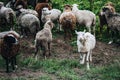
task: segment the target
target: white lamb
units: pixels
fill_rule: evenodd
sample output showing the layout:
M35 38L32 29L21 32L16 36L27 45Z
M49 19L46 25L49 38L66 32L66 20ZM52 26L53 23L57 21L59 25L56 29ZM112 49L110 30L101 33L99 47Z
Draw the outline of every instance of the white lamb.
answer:
M92 51L95 47L96 41L95 36L88 32L79 32L75 31L75 32L77 35L77 43L78 51L80 54L80 64L84 64L85 63L85 59L86 57L87 66L88 71L90 69L89 66L89 60L92 61ZM87 56L86 54L87 51Z
M79 10L77 6L79 5L76 4L71 5L73 6L72 11L75 15L77 19L77 23L81 25L85 25L91 34L91 30L93 26L93 31L95 36L95 30L96 18L95 14L93 12L86 10Z

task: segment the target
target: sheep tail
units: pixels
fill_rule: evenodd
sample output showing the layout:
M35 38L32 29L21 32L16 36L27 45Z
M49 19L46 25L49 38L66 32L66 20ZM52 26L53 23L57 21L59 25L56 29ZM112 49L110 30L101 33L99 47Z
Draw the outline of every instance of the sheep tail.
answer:
M93 18L92 26L95 26L96 22L96 17Z
M96 25L95 27L96 23L96 17L95 18L94 16L92 25L93 27L94 35L95 37L95 29Z

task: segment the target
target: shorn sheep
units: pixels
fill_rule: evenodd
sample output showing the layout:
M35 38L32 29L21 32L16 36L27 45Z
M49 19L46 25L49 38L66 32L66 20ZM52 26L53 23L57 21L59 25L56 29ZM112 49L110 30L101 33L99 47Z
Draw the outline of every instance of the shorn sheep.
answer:
M77 19L77 23L81 25L85 25L91 34L91 32L92 28L95 36L95 30L96 18L95 14L93 12L86 10L79 10L77 6L79 5L76 4L71 5L73 6L72 11L75 15Z
M103 26L106 25L107 27L107 31L109 34L109 30L108 25L106 19L104 14L103 16L103 11L101 8L99 15L100 27L100 32L102 35ZM116 13L114 6L115 5L111 2L109 2L104 5L106 6L110 6L109 7L112 13ZM102 7L103 8L105 6Z
M1 56L5 59L6 63L6 72L7 72L11 71L9 69L9 64L13 65L12 66L12 68L14 71L16 67L17 69L16 57L18 54L18 53L20 46L19 40L20 36L17 32L13 31L9 31L5 32L1 32L0 35L0 52Z
M63 12L60 16L59 20L60 24L62 27L65 33L64 38L65 39L71 39L72 35L72 32L75 28L76 22L76 18L72 11L70 10L72 9L70 5L65 5L64 7L64 11Z
M35 43L35 56L37 59L37 55L39 47L43 50L43 55L46 59L46 57L49 53L49 57L51 55L50 51L50 47L52 40L52 32L51 31L54 25L50 19L44 24L44 28L36 34Z
M10 28L14 28L12 27L14 23L15 15L14 11L10 8L5 7L3 2L0 2L0 19L4 22L6 23L4 24L8 23L6 24L10 26Z
M110 8L109 6L105 6L104 8L103 6L103 16L104 14L108 25L108 29L109 28L111 32L111 36L113 40L114 41L112 41L109 43L116 42L118 36L118 40L120 37L120 14L116 13L113 13Z
M84 64L85 62L85 57L86 59L87 67L88 71L90 69L89 65L89 61L92 61L92 51L95 47L96 41L95 36L88 32L79 32L75 31L75 32L77 35L77 43L78 51L80 54L80 64ZM87 54L86 55L86 53L87 53Z
M28 31L31 35L32 33L35 37L36 33L40 30L40 21L39 20L35 15L31 14L27 14L17 13L19 14L17 19L18 21L18 25L20 26L21 30L22 37L23 36L28 36Z

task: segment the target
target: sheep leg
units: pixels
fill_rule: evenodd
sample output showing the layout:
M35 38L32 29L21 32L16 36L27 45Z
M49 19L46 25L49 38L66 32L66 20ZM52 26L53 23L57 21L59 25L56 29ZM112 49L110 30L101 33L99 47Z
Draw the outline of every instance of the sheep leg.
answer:
M51 55L50 50L51 50L50 47L50 43L48 43L49 55L50 56Z
M88 24L87 27L87 28L91 34L91 28Z
M16 57L14 57L15 68L18 68L16 60Z
M34 57L37 57L38 50L38 46L36 46L35 49L35 53Z
M92 51L91 49L90 58L90 62L92 62Z
M81 61L80 59L80 64L84 64L85 62L86 53L85 55L84 53Z
M66 40L67 32L65 28L64 30L65 34L64 32L65 36L64 34L64 40Z
M95 26L93 26L94 35L95 37Z
M6 59L6 71L8 74L9 70L9 59Z
M12 69L15 70L15 65L14 67L15 63L15 59L13 57L11 60Z
M88 51L86 59L87 63L87 69L89 70L90 69L89 66L89 61L90 51Z
M83 57L81 53L80 52L81 50L80 51L80 46L78 44L78 52L80 53L80 60L82 60Z

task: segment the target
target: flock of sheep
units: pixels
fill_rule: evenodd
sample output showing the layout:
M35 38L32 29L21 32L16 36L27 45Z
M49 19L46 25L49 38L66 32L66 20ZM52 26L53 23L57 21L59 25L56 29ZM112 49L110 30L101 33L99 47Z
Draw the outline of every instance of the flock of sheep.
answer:
M26 5L25 7L26 2L23 0L17 0L15 4L15 12L13 9L6 7L5 7L3 2L0 2L0 21L5 20L8 25L10 25L10 31L1 32L0 35L0 53L2 56L6 61L6 71L9 72L9 66L10 62L14 71L17 66L16 61L16 56L18 53L18 52L20 45L19 41L21 37L25 37L29 36L29 34L33 35L35 38L35 55L33 56L37 57L37 54L40 47L43 51L43 56L46 57L48 53L50 55L51 55L50 50L51 49L50 46L53 38L52 37L52 30L55 25L54 26L54 22L57 22L58 24L59 30L61 30L61 27L64 31L64 40L71 39L72 37L72 31L74 31L74 29L77 36L77 43L78 51L80 54L80 64L84 64L86 60L87 66L88 71L89 69L89 62L92 61L92 51L95 47L96 42L95 33L96 16L93 12L86 10L79 10L77 4L69 5L65 5L64 8L63 12L57 9L52 9L48 2L42 3L37 3L35 9L35 10L30 9L26 9ZM112 37L116 36L116 34L120 32L120 23L119 25L120 20L120 16L119 14L115 12L114 6L112 6L112 3L107 3L102 9L99 16L100 18L101 30L104 24L107 24L108 27L107 28L113 33ZM79 26L80 25L85 25L88 30L88 32L84 31L79 31L79 32L75 30L76 24L77 22ZM14 30L13 24L15 18L18 25L19 27L20 25L20 35L16 32ZM24 6L23 4L24 2Z

